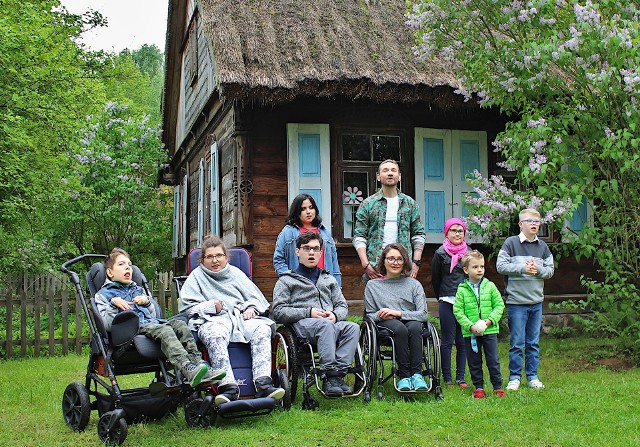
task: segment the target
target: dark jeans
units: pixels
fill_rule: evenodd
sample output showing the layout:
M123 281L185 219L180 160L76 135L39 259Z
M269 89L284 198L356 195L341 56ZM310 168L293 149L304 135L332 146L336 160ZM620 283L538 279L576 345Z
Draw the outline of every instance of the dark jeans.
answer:
M471 345L471 337L465 337L464 340L467 352L467 358L472 382L476 389L484 389L484 382L482 364L482 352L484 351L487 367L494 390L502 388L502 381L498 351L498 341L497 334L490 334L476 337L478 352L473 352Z
M453 313L453 304L439 300L439 316L441 327L441 348L440 346L443 379L447 383L452 383L452 364L451 359L452 349L455 342L456 350L456 381L463 381L465 374L465 366L466 360L465 345L460 326Z
M180 320L170 320L166 323L157 324L153 323L140 325L139 333L160 342L162 351L165 355L170 363L179 368L188 360L196 360L201 358L194 338L186 323Z
M375 322L379 326L388 329L391 334L394 341L396 362L399 370L398 374L400 378L408 378L415 374L421 374L423 357L422 328L422 323L414 320L400 320L394 319Z

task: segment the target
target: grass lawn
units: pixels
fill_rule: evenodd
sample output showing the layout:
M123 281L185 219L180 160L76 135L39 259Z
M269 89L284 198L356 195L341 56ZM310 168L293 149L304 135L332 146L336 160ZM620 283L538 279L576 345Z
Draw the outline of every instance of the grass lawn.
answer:
M640 446L640 431L638 425L640 386L640 368L612 371L594 361L600 356L606 355L612 342L608 340L570 339L566 340L542 340L540 377L547 387L543 390L530 390L524 382L519 392L509 392L504 400L494 397L474 401L471 389L445 389L445 400L435 401L430 394L413 401L404 401L388 390L383 401L373 400L367 405L360 399L327 400L320 398L320 410L312 412L300 410L301 399L299 394L291 411L240 420L218 420L217 425L207 430L187 428L182 409L161 421L131 426L124 446L272 446L285 447L308 446L517 446ZM83 382L88 357L71 355L66 357L0 361L0 446L64 446L99 445L96 427L98 419L97 412L92 412L89 425L84 433L74 433L64 423L61 410L61 397L66 386L73 381ZM500 342L503 379L507 379L507 343ZM123 386L134 377L119 377ZM484 375L489 389L488 375Z

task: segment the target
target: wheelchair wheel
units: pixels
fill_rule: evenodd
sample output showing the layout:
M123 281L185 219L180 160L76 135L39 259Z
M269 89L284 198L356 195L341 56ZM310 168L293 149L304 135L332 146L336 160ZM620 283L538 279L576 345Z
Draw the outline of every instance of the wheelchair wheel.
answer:
M119 418L114 426L109 430L109 425L113 414L110 410L102 415L99 420L97 429L100 440L106 445L121 445L126 439L128 432L128 427L127 423L123 418Z
M364 398L366 402L370 401L373 384L377 381L376 372L377 374L377 363L378 359L377 350L377 342L376 329L370 320L365 320L361 326L360 342L359 344L361 348L363 357L363 365L367 384Z
M287 411L290 410L292 402L291 392L289 382L284 371L282 370L277 370L278 380L273 382L279 387L284 389L285 393L283 397L280 401L280 405L282 409Z
M73 382L67 386L64 392L62 402L62 410L65 423L71 427L75 431L82 432L88 424L90 418L91 406L89 394L84 385L77 382Z
M302 405L302 409L305 410L312 410L310 411L318 410L319 406L319 404L318 400L313 397L309 396L304 398Z
M274 363L275 369L284 371L288 381L290 390L291 402L295 400L300 372L300 367L298 357L297 343L296 338L291 329L285 326L282 326L276 331L275 346L273 350L275 359Z
M214 425L217 415L212 406L201 413L202 410L203 398L196 398L188 401L185 405L185 420L188 426L195 428L207 428Z
M426 369L430 376L432 381L432 390L436 398L441 399L444 397L440 383L441 369L440 346L439 337L436 329L431 323L427 323L428 333L426 334L424 346L424 356L426 364Z

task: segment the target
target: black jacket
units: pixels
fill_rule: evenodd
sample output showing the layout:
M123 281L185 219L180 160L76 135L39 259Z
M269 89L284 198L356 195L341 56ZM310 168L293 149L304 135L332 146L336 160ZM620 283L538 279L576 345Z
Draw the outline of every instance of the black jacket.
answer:
M447 296L455 297L458 287L464 280L466 276L460 260L453 270L450 274L451 256L445 251L444 246L440 246L434 254L432 261L432 285L437 298Z

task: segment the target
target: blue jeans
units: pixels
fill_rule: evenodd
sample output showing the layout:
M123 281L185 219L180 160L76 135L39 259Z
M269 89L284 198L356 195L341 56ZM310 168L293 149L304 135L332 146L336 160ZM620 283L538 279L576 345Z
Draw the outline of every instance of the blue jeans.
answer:
M452 382L452 360L451 362L452 349L455 343L456 349L456 381L464 381L466 356L465 347L460 326L453 313L453 304L440 300L439 303L439 316L441 327L441 344L440 348L443 378L447 383Z
M525 374L528 381L538 379L537 371L540 359L539 356L539 340L542 318L542 303L528 305L521 305L507 304L508 323L510 331L509 370L509 380L520 379L522 374L523 352L524 350L525 368Z

